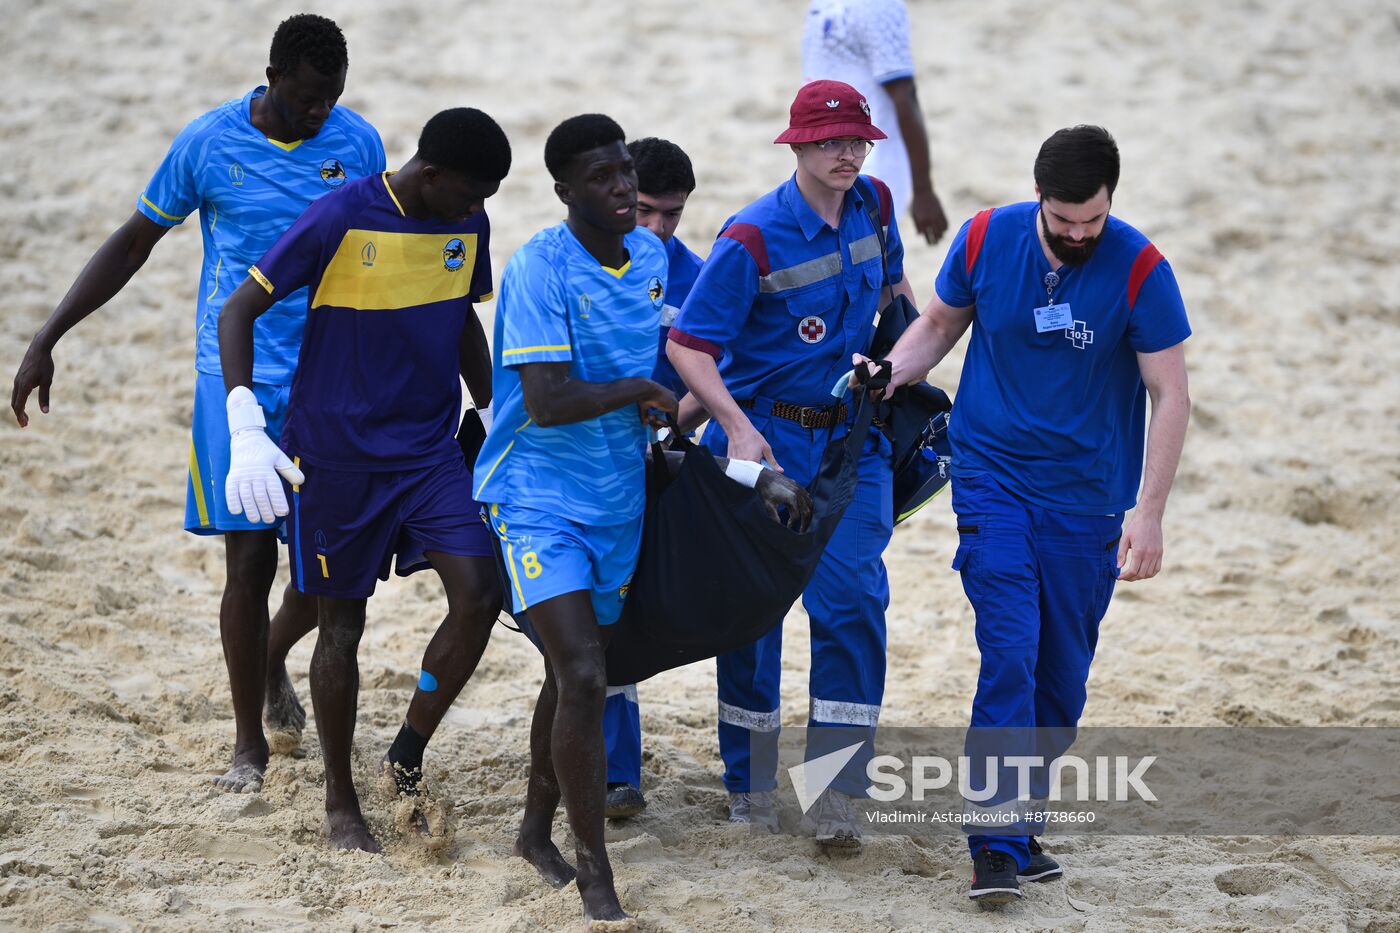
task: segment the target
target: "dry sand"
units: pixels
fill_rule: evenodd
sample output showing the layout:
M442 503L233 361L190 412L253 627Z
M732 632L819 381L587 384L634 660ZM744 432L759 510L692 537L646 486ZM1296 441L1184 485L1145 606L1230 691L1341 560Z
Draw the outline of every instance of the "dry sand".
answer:
M1099 121L1117 133L1126 166L1114 209L1148 233L1174 264L1196 329L1188 348L1197 411L1167 521L1167 568L1158 580L1122 587L1105 623L1086 724L1400 724L1400 529L1390 505L1400 485L1400 184L1400 16L1378 1L990 3L912 3L920 84L945 205L958 223L983 206L1030 197L1030 163L1039 140L1062 124ZM180 531L192 390L192 314L200 241L192 223L168 238L122 296L60 344L52 414L0 432L0 927L74 929L562 929L578 921L577 895L549 891L507 853L523 796L528 716L542 668L523 638L501 630L428 755L461 824L453 844L435 855L395 840L391 804L373 798L368 819L390 848L383 858L331 852L318 834L323 789L313 730L305 759L274 758L262 796L220 796L208 784L228 763L233 729L215 618L223 579L221 546ZM968 904L962 842L876 837L856 859L828 859L803 839L755 840L723 821L711 664L642 685L648 812L609 834L622 900L650 930L1235 929L1276 926L1380 931L1400 926L1400 843L1393 838L1086 838L1063 841L1068 882L1031 887L1023 903L992 915ZM783 123L798 67L801 2L384 4L355 0L330 6L351 42L347 103L379 125L393 166L409 156L419 125L439 108L470 103L496 115L513 139L518 166L491 204L498 271L515 245L562 215L540 160L544 135L559 118L589 109L613 113L631 133L670 136L693 154L701 181L681 233L701 253L726 215L784 178L791 158L768 142ZM8 307L0 323L0 370L8 381L26 342L105 234L124 217L176 131L192 117L258 82L273 26L296 8L283 3L4 2L0 251ZM885 724L963 724L977 672L970 613L949 564L955 539L945 498L898 531L887 556L894 587ZM397 726L443 601L432 577L382 586L365 637L357 768L368 796L374 764ZM784 721L804 721L807 649L800 610L788 628ZM917 294L926 298L944 249L910 245L908 265ZM310 641L291 656L303 698ZM960 357L934 376L952 388Z

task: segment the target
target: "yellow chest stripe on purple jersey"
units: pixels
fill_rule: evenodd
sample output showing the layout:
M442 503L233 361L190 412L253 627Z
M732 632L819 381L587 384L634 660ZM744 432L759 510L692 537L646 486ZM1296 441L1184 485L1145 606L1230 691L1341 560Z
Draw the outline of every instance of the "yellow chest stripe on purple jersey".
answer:
M405 233L350 229L345 234L324 273L311 304L312 309L327 306L364 310L394 310L461 298L470 292L478 245L477 234L454 235L446 233Z

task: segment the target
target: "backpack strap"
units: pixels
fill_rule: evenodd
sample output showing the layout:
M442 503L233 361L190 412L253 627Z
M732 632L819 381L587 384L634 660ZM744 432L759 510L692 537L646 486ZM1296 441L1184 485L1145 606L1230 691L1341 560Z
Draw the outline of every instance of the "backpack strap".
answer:
M892 198L886 205L886 200L889 195L888 188L872 176L858 176L856 184L867 183L868 191L861 191L865 202L867 214L870 219L880 246L882 267L882 283L888 283L887 246L883 225L888 223L888 215L892 207Z
M1164 258L1153 244L1149 242L1142 247L1132 264L1128 280L1127 293L1127 299L1129 310L1133 308L1141 288L1148 276Z
M970 275L979 256L994 209L986 209L976 214L970 224L966 241L966 271Z

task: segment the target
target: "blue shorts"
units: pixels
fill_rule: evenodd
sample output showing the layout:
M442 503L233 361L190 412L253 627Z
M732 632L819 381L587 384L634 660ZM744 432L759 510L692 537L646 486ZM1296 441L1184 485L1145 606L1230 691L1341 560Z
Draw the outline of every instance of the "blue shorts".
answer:
M512 600L517 613L546 600L573 591L589 591L598 625L610 625L618 620L638 559L642 534L642 516L622 524L601 526L580 524L544 511L507 504L491 504L489 511L491 524L500 540L511 580Z
M407 471L353 472L328 469L298 461L305 482L289 489L288 544L293 584L303 593L340 598L366 598L373 593L377 579L388 580L391 561L397 555L397 573L402 577L428 566L424 554L428 550L463 556L495 557L490 532L480 517L481 505L471 497L472 479L463 459L456 458L434 466Z
M226 410L226 393L222 376L198 372L195 387L184 529L196 534L215 535L228 531L281 529L283 522L281 518L271 525L230 513L225 502L225 484L230 460L230 441ZM274 442L278 442L287 411L290 385L254 384L252 388L266 418L266 431Z

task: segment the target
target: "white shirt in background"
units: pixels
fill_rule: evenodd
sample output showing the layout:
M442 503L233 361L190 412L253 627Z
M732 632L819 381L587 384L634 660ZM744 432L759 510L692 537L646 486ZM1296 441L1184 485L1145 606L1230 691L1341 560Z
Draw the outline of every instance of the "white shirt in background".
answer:
M855 87L870 104L872 123L890 138L876 142L861 171L882 179L891 189L896 216L907 213L912 195L911 168L892 99L883 86L885 82L914 76L908 15L903 0L812 0L803 30L802 45L803 84L820 79L839 80Z

